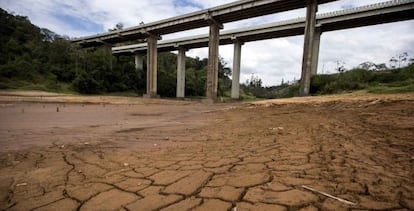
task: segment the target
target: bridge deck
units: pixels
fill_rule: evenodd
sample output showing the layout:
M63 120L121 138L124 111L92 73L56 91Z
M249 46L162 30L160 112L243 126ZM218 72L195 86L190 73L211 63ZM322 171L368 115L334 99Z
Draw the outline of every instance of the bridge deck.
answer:
M103 33L96 35L78 38L71 41L77 43L85 47L102 45L104 43L116 43L130 41L135 41L147 37L149 33L160 35L204 27L209 25L208 19L211 18L220 23L225 23L276 13L306 7L306 1L302 0L242 0L231 3L179 16L150 23L110 32ZM335 1L337 0L319 0L318 3L321 4Z
M414 19L414 0L395 0L387 2L369 5L361 7L326 13L317 16L317 26L320 27L322 32L372 25ZM295 19L239 29L223 31L220 36L220 45L232 44L235 37L245 42L255 41L283 37L301 35L304 33L305 21L305 17ZM177 50L179 46L190 49L195 48L208 47L208 34L175 39L165 40L158 42L158 51L163 52ZM137 51L142 53L146 52L147 47L146 43L137 44L112 48L114 54L132 54Z

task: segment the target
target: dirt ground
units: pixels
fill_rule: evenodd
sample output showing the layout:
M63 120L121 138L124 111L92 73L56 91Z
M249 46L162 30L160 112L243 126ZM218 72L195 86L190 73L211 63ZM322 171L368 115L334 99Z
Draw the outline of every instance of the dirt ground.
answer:
M34 92L0 92L0 210L238 210L414 210L414 94L400 95L351 95L274 100L250 103L231 103L203 104L198 102L117 97L83 97ZM321 192L346 200L340 201Z

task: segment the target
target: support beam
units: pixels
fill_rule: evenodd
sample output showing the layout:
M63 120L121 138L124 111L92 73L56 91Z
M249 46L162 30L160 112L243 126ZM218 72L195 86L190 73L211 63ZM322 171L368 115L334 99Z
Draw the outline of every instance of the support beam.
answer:
M219 57L219 32L220 26L217 24L210 24L209 39L209 53L208 62L207 79L207 83L206 96L209 101L213 101L213 102L217 100L218 80Z
M307 10L305 30L304 47L303 59L300 85L299 96L308 96L310 90L311 76L312 62L314 61L313 56L313 49L315 33L316 18L316 14L318 5L317 0L307 0Z
M312 76L317 75L318 66L319 58L320 41L321 35L322 33L320 28L316 28L315 33L313 47L313 51L312 72Z
M185 96L185 81L186 55L186 49L182 48L179 48L178 52L177 61L177 88L176 92L177 98L184 98Z
M138 70L143 70L143 55L141 53L137 52L135 54L135 69Z
M209 11L208 13L206 13L204 18L208 23L210 25L216 25L220 28L218 29L222 29L224 28L223 24L219 22L216 20L215 19L211 14Z
M231 98L234 99L239 99L240 97L240 76L241 56L241 50L243 43L243 42L238 39L234 39L234 49L233 66L232 81Z
M111 72L113 68L112 55L112 46L113 48L112 44L104 42L104 47L105 51L109 58L110 71L111 69Z
M152 98L156 98L160 96L158 95L157 94L157 58L158 60L157 53L157 43L159 36L154 34L149 34L148 38L147 39L148 48L147 53L147 92L145 96L144 97Z

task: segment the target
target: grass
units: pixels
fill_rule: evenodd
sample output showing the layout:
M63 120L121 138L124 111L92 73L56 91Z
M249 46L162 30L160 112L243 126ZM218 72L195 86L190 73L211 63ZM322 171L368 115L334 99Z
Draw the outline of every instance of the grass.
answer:
M368 88L367 90L369 93L380 94L392 94L403 93L407 93L414 92L414 83L409 85L403 86L391 86L386 84L382 85L374 86Z

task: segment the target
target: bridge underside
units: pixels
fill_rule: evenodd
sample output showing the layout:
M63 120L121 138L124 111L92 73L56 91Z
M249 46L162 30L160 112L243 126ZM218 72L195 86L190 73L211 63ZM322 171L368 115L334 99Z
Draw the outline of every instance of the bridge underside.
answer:
M315 26L320 29L321 32L328 32L338 30L368 26L396 22L414 19L414 9L408 9L410 10L396 11L388 13L380 12L369 16L365 15L361 15L354 17L346 17L339 21L339 17L335 17L329 20L318 18ZM293 36L304 35L305 24L304 20L295 23L284 26L282 25L265 28L271 24L255 27L250 31L243 29L237 30L233 33L225 31L220 35L220 45L226 45L233 44L233 39L236 37L244 42L248 42L271 39ZM190 37L174 40L168 40L159 42L158 47L158 52L163 52L174 51L181 47L189 49L208 47L208 35L199 35L197 39ZM130 45L130 47L124 49L117 47L112 49L114 54L121 55L132 55L138 52L144 54L147 52L147 44L143 44L137 47L133 47L136 45Z
M306 7L306 0L264 0L260 1L256 0L243 0L216 7L172 18L128 28L118 31L103 33L99 35L86 37L73 40L73 42L79 44L84 47L91 47L103 45L105 43L113 44L146 39L149 33L152 34L162 35L204 27L207 27L211 25L209 21L211 19L220 24L256 17L302 8ZM319 0L318 3L322 4L338 0Z
M85 47L89 46L108 45L130 41L147 41L147 44L138 44L133 47L115 47L113 53L120 55L136 54L136 61L142 62L142 55L147 54L147 75L151 76L147 81L147 96L152 97L158 96L156 92L157 82L157 64L156 60L157 52L180 50L178 63L180 63L177 78L177 97L184 97L185 71L185 65L182 60L186 50L196 48L209 47L209 58L206 96L213 101L217 98L218 45L235 44L235 57L233 66L238 72L233 80L237 79L240 72L240 63L241 45L246 42L300 35L305 35L302 72L300 94L304 96L309 95L310 76L316 73L321 33L331 31L414 19L414 0L393 1L364 7L325 14L316 16L318 4L326 3L334 0L268 0L258 1L248 0L236 2L202 11L189 14L161 21L130 28L120 31L107 33L82 39L75 42ZM220 35L219 31L224 23L295 9L304 7L308 10L306 18L237 30L225 31ZM157 41L160 35L172 33L206 26L210 26L210 34L166 41ZM233 84L232 93L232 98L238 98L238 93L239 80ZM142 67L142 64L136 64L136 67Z

